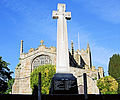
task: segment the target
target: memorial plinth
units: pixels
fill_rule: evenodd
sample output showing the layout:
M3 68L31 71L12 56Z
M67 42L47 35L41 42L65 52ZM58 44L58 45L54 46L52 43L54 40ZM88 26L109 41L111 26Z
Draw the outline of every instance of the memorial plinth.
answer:
M50 94L78 94L77 81L77 79L72 75L74 74L70 74L66 73L68 74L64 73L56 73L52 79L52 84L50 90Z

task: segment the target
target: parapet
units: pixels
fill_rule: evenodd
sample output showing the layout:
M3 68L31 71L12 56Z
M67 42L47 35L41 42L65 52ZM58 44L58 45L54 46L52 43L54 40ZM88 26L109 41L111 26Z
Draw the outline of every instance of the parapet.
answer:
M35 49L33 48L32 48L26 53L21 53L20 55L20 59L24 59L25 58L33 55L39 52L43 52L54 53L56 54L56 47L49 47L49 48L42 44L45 42L42 40L40 41L41 45L37 46L39 47Z
M103 67L98 67L98 71L100 76L100 78L104 77L104 72Z

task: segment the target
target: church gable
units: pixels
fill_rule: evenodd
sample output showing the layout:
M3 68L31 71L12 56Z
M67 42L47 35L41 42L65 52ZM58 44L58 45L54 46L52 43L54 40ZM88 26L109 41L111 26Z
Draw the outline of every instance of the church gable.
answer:
M43 40L41 40L41 45L37 48L35 49L31 48L28 53L22 53L24 52L20 53L20 60L21 66L26 66L27 61L28 62L29 60L30 64L27 64L29 67L30 65L32 69L35 69L33 68L39 65L47 64L51 64L55 65L56 61L56 48L55 47L51 47L49 48L44 45L43 44Z
M30 87L30 75L31 73L34 69L35 68L41 65L48 64L50 64L55 65L56 63L56 49L55 47L51 47L49 48L44 45L43 44L43 40L41 44L38 48L35 49L31 48L27 53L23 53L23 47L23 41L21 41L21 47L22 49L20 49L21 51L20 50L19 66L16 67L15 73L15 77L16 79L13 85L13 93L17 93L22 94L20 93L24 94L23 93L27 94L25 93L31 94L32 92L31 88Z

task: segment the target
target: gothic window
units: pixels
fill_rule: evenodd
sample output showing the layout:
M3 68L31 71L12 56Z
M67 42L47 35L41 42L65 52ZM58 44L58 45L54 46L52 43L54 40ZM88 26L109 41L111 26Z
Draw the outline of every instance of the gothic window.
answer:
M42 56L39 56L34 59L32 64L33 68L33 69L41 65L50 64L52 64L52 61L49 56L45 55L40 55Z

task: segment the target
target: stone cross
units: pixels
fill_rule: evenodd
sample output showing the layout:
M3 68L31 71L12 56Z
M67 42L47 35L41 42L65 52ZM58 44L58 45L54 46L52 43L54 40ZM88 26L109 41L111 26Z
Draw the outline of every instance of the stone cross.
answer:
M69 73L69 58L68 43L67 28L67 24L66 20L70 20L71 18L71 12L65 12L66 10L65 4L58 4L58 8L57 11L53 11L52 17L54 18L52 19L57 19L57 51L56 66L56 73Z

